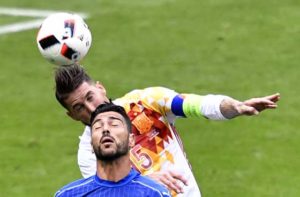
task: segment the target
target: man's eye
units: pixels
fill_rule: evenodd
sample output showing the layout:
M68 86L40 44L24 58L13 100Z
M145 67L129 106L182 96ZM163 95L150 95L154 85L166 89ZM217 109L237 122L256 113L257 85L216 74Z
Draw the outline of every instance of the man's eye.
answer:
M88 98L87 96L87 101L93 101L93 96L89 96Z
M74 107L75 111L80 112L83 108L83 106L81 105L76 106L75 109Z
M116 127L120 126L122 124L118 121L115 121L111 123L111 126Z
M103 124L99 122L96 122L93 127L95 129L101 129L103 126Z

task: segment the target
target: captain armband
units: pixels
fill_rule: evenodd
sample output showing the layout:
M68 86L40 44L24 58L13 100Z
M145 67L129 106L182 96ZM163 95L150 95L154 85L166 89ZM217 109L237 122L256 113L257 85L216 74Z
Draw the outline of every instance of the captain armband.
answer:
M202 99L203 97L198 95L192 94L186 94L183 102L183 111L186 117L202 117L202 114L200 110L201 102L202 104Z

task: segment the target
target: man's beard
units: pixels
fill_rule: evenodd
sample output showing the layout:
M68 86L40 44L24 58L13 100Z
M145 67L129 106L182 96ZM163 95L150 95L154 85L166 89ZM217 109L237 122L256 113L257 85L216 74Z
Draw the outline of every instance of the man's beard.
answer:
M105 161L110 162L108 161L113 161L125 155L129 152L129 148L128 143L129 145L129 139L127 138L126 140L120 143L117 143L117 148L115 152L106 153L101 150L100 146L93 146L95 154L97 159L101 161Z

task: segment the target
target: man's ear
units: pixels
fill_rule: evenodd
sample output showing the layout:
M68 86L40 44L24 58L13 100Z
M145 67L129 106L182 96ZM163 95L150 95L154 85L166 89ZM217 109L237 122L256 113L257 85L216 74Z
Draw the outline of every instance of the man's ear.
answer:
M74 120L77 121L81 120L79 119L75 116L73 116L75 115L71 113L73 112L67 111L66 114Z
M132 134L129 134L129 147L132 148L134 147L135 143L135 139L134 134L130 133Z
M106 96L106 90L103 85L104 84L102 84L98 81L96 81L96 87L102 90L102 91Z

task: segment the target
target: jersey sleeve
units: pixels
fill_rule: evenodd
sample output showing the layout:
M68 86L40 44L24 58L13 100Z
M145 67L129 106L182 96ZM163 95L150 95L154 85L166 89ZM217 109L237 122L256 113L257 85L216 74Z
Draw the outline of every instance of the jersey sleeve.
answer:
M91 130L89 126L86 126L82 136L79 137L80 139L79 147L78 152L78 163L81 173L84 178L91 177L89 176L95 175L96 171L96 158L91 145Z
M128 109L130 101L135 102L140 101L147 107L162 114L166 115L170 123L174 122L176 117L205 117L209 119L218 120L222 120L226 119L222 114L220 110L220 105L222 101L227 96L219 95L211 95L213 94L205 95L201 95L190 93L179 93L173 90L163 87L151 87L141 90L135 90L127 94L123 97L119 99L115 100L117 104L121 105Z
M195 94L190 94L183 93L181 94L177 94L172 100L171 105L171 109L173 113L177 116L182 117L199 117L203 116L209 119L216 120L224 120L226 119L222 114L220 110L220 106L222 101L228 97L221 95L207 95L203 96Z
M227 120L223 115L220 110L220 106L222 101L229 97L222 95L205 95L207 96L203 97L201 106L200 108L201 114L207 118L213 120Z
M128 112L133 107L129 106L133 103L142 105L149 109L159 113L165 116L171 124L175 119L176 115L172 112L171 107L172 101L175 96L179 94L173 90L163 87L148 87L150 88L141 89L137 89L132 91L128 93L124 96L113 101L115 104L123 106L126 110Z

